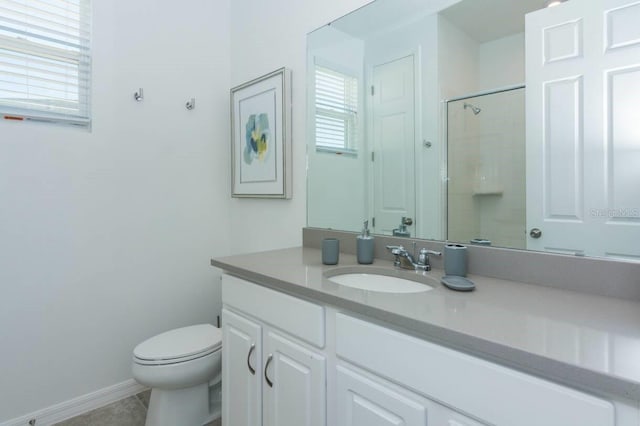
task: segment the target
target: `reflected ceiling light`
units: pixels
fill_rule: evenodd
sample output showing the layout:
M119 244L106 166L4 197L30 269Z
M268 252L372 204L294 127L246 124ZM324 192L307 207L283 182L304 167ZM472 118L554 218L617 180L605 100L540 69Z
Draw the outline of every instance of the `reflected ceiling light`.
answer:
M545 7L553 7L558 5L562 3L568 1L566 0L546 0L545 5Z

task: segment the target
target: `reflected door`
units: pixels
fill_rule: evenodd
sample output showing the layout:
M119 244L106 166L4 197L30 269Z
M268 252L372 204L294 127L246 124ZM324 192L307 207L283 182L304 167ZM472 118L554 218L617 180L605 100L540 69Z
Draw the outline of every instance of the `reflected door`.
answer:
M391 234L393 229L398 227L403 216L415 219L415 166L414 162L415 140L415 103L414 56L410 55L393 61L374 66L372 71L373 85L371 94L373 125L372 129L373 149L372 157L374 173L373 192L375 227L375 233ZM415 221L413 226L407 228L413 236Z
M640 231L640 128L638 124L638 102L640 90L640 5L635 0L602 0L564 3L556 8L541 10L528 15L526 20L527 126L527 218L528 231L527 248L570 254L640 259L640 244L632 237Z

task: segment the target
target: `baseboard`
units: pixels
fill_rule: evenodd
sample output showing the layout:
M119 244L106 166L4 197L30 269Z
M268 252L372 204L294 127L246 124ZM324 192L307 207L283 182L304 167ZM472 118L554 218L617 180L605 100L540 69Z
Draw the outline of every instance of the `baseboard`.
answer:
M144 386L131 379L125 381L81 396L34 412L17 418L0 423L0 426L27 426L32 419L36 420L35 426L48 426L93 410L141 392L148 389Z

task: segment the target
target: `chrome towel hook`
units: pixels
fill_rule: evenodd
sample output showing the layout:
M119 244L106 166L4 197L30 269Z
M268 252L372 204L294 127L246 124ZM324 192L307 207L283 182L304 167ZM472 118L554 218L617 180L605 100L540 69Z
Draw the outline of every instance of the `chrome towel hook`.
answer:
M143 90L144 89L140 88L139 91L134 93L134 99L139 102L143 100L144 99Z
M185 106L187 110L193 110L195 107L195 98L191 98L190 100L186 102Z

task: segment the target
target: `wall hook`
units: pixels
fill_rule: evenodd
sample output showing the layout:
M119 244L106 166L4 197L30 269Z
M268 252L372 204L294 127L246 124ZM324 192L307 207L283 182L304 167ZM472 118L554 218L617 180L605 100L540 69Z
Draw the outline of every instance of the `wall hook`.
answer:
M140 88L139 91L134 93L134 99L139 102L143 100L144 96L143 94L143 90L144 89Z
M190 100L186 102L185 106L187 110L191 110L195 108L195 98L191 98Z

